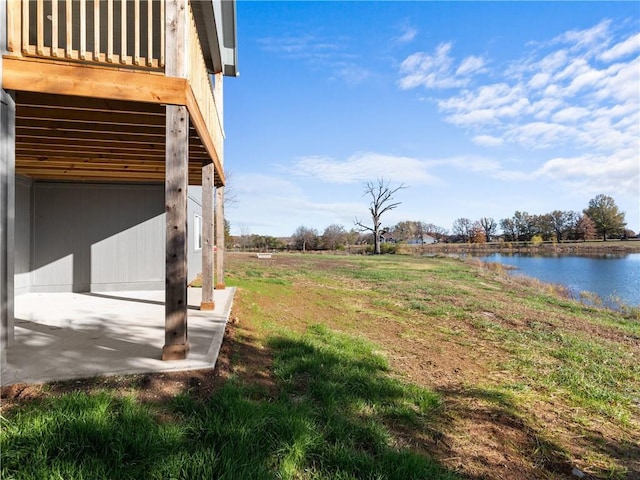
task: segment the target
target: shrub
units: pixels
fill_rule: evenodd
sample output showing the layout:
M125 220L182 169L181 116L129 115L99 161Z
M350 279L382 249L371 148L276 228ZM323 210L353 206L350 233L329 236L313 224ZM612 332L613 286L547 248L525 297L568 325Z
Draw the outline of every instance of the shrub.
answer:
M383 254L396 254L397 252L397 246L396 244L386 243L382 243L380 246L380 253ZM373 254L374 250L374 245L367 245L365 252L368 254Z

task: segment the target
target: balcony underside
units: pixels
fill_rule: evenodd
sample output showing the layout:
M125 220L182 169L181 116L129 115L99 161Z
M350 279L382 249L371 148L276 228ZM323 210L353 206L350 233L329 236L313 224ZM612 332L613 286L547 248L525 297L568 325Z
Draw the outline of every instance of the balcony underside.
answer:
M141 74L83 67L54 65L37 62L8 61L6 56L3 87L16 92L16 173L38 179L109 182L164 182L166 134L165 113L167 103L187 105L190 114L189 145L189 184L198 185L202 184L202 165L213 162L216 168L215 185L224 185L224 176L215 147L207 131L198 107L186 82L178 84L179 79L170 79L160 75ZM11 69L26 66L20 72Z

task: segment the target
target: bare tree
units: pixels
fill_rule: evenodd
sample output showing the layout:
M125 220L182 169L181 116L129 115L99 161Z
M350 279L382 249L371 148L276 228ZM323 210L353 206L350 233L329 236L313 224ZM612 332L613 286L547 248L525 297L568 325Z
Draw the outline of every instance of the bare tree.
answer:
M395 188L391 188L390 183L383 178L379 178L375 181L370 181L366 183L363 197L368 195L372 198L369 208L373 225L369 226L364 224L361 219L356 218L354 224L363 231L366 230L372 232L374 239L374 254L380 254L380 236L381 218L384 213L397 207L402 202L394 202L393 195L400 190L406 188L403 184Z
M442 241L448 235L448 231L446 228L436 225L432 223L428 223L424 225L425 233L433 237L438 241Z
M489 217L484 217L479 220L481 226L484 231L486 241L489 243L495 234L498 226L496 222L493 218Z
M472 231L473 223L470 219L466 218L458 218L453 223L452 230L453 234L459 237L465 243L470 241Z
M248 226L244 225L240 226L240 245L243 252L247 247L249 243L251 234L250 230Z

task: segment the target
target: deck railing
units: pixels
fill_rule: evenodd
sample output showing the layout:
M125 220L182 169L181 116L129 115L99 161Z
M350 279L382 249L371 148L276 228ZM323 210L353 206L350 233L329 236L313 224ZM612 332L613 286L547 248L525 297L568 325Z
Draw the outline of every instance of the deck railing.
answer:
M191 8L187 24L187 35L188 57L189 66L187 77L204 119L207 129L216 148L221 162L223 158L222 147L223 143L222 120L222 113L219 109L221 106L221 98L216 98L212 89L211 77L208 73L198 36L196 25L192 10ZM222 82L221 77L217 81Z
M165 65L165 0L7 0L7 48L11 55L60 61L163 72ZM221 83L213 92L211 76L207 70L192 9L189 8L187 22L188 80L209 133L222 161L222 147L223 141Z
M22 55L87 62L93 62L145 68L160 69L164 68L164 1L148 0L8 0L7 10L8 26L8 51Z

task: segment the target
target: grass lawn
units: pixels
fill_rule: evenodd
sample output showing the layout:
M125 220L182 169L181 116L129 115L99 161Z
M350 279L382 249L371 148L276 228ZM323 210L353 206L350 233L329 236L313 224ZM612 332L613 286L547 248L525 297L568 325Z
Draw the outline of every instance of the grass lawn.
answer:
M99 478L336 479L574 478L574 468L593 478L640 478L640 321L637 310L617 313L580 304L557 293L562 290L533 281L509 279L499 267L466 263L456 259L401 256L378 257L280 254L265 260L241 253L227 256L227 284L238 286L231 321L216 370L94 379L38 386L18 386L3 390L1 442L2 478L93 479Z

